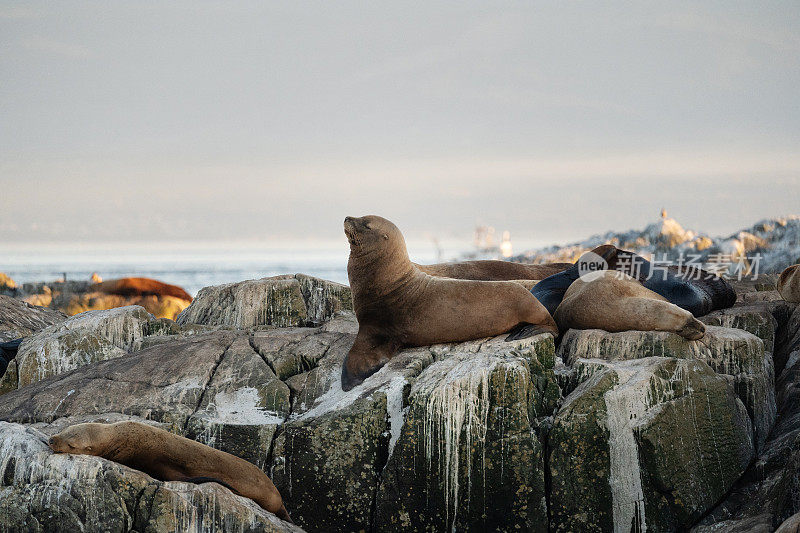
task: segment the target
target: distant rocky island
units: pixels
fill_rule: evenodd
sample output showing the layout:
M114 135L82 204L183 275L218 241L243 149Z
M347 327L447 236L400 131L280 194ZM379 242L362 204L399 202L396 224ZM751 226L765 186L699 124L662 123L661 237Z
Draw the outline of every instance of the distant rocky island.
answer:
M758 268L761 273L779 273L785 268L800 261L800 214L762 220L751 226L725 237L713 237L698 231L684 229L679 222L666 216L664 211L660 220L641 229L618 232L611 231L590 237L582 241L563 245L555 245L525 252L512 257L512 261L537 263L558 262L574 262L581 254L602 244L608 243L659 260L676 261L691 258L703 263L724 262L753 264L752 257L760 257Z

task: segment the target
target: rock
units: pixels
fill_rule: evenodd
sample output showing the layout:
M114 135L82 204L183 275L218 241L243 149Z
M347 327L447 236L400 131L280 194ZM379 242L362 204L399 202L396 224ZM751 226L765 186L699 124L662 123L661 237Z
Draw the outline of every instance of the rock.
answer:
M56 309L71 315L91 310L104 310L132 305L139 305L158 318L175 319L179 312L186 308L191 301L191 297L180 288L145 278L126 278L119 280L112 280L99 284L81 281L27 283L16 289L13 295L31 304ZM147 283L158 288L168 288L167 292L162 294L147 292ZM145 283L144 291L137 291L135 286L125 283L130 281ZM115 287L122 287L120 291L114 292Z
M16 289L17 285L13 279L4 273L0 271L0 291L7 291L11 292L12 289Z
M53 375L63 373L88 363L120 357L132 350L143 337L153 333L160 333L164 328L164 324L156 320L142 308L137 306L129 306L107 310L82 313L53 326L48 327L25 339L21 345L17 356L18 372L18 383L20 387Z
M0 343L10 340L31 335L47 327L64 321L68 317L61 312L31 305L19 300L6 296L0 295Z
M786 519L779 527L775 533L800 533L800 512Z
M67 314L72 315L93 310L104 310L133 305L140 306L157 318L167 318L173 320L189 305L190 301L170 296L145 295L141 296L126 296L96 292L89 292L81 294L73 295L66 304L64 308Z
M228 326L245 329L257 326L270 325L280 327L319 325L333 317L338 312L352 310L352 296L347 286L300 274L273 277L203 288L192 303L176 319L179 324L189 323Z
M570 330L565 333L558 351L559 356L569 365L573 365L578 359L598 359L616 361L656 356L696 359L706 362L717 373L729 376L752 421L755 442L758 450L762 448L775 421L776 413L773 360L770 353L765 352L763 340L743 330L708 326L704 337L696 341L689 341L672 333L631 331L611 333L600 330ZM761 326L760 319L745 313L741 315L720 315L726 318L746 320L756 329ZM772 338L763 328L764 337Z
M774 349L775 334L778 324L770 308L764 305L753 304L741 306L714 311L698 319L706 325L718 326L728 328L742 329L760 338L764 343L765 350L771 354Z
M728 520L721 522L706 526L699 526L692 529L690 533L772 533L774 530L770 516L765 514L756 516L751 518Z
M550 515L556 531L594 530L640 530L669 531L688 528L724 495L746 468L753 454L752 429L746 410L724 377L718 376L704 361L659 357L627 361L588 361L584 364L594 367L589 378L568 396L556 415L549 435L551 480Z
M165 343L140 352L116 359L102 361L34 383L5 395L0 403L0 420L24 423L49 422L61 417L105 413L121 413L138 416L167 424L170 430L181 432L200 403L202 394L227 350L238 336L227 330Z
M177 531L302 531L296 527L282 521L250 500L237 495L216 483L197 485L187 483L158 481L141 472L98 457L66 454L54 454L43 441L44 435L36 430L19 425L0 422L0 523L4 532L81 531L140 531L144 532Z
M286 420L290 412L290 392L288 386L278 378L266 363L252 348L246 336L239 336L227 349L210 382L203 393L200 405L188 420L186 436L245 459L264 469L273 438L278 427Z
M555 406L548 403L548 388L557 388L551 369L545 369L531 348L519 355L499 352L454 353L426 368L411 387L408 412L395 446L390 446L390 458L382 473L374 526L378 530L504 530L547 531L548 519L547 515L543 445L531 422L551 413Z

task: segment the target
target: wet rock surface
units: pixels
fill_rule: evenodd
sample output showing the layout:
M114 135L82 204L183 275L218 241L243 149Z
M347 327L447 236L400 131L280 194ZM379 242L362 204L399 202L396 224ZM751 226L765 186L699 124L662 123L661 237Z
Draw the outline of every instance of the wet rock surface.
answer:
M533 531L628 530L675 531L696 527L700 531L772 530L800 509L800 311L782 302L754 302L705 317L709 334L695 343L667 333L567 331L557 347L549 334L507 343L502 337L403 350L382 369L350 392L340 389L341 364L358 331L345 294L331 283L288 276L212 290L193 312L201 323L147 320L146 335L109 335L96 327L93 335L111 337L120 357L90 362L26 385L0 398L0 485L0 521L9 531L46 531L49 523L66 524L67 530L169 531L297 531L217 484L165 483L99 458L50 454L41 438L77 422L131 420L155 424L251 461L272 477L298 527L308 531L401 530L528 530Z

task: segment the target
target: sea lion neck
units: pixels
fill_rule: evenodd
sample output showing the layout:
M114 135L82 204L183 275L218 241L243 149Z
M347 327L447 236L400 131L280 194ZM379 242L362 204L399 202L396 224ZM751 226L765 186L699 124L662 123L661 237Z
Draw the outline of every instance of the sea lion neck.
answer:
M376 297L390 293L412 280L418 271L408 257L404 241L387 243L387 246L365 250L359 250L360 254L351 252L348 264L348 277L355 297Z

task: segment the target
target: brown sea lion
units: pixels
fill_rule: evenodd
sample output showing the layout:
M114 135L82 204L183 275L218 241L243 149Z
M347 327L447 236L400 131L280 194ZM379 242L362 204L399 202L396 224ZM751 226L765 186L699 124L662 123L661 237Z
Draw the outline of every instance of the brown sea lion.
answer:
M690 340L702 339L706 328L690 312L671 303L664 297L648 289L635 279L621 272L610 270L603 270L592 274L581 276L570 285L553 315L560 329L601 329L611 332L617 332L630 330L653 331L670 331Z
M156 295L157 296L170 296L192 302L192 297L185 290L178 286L168 284L154 279L137 277L128 277L119 279L103 281L90 286L90 291L102 292L108 294L113 294L127 297Z
M800 303L800 264L796 264L788 267L781 273L777 282L777 290L786 302Z
M507 261L492 260L469 261L426 265L414 264L419 270L432 276L459 279L490 281L540 280L572 267L571 263L524 264Z
M382 367L403 346L421 346L447 342L456 342L498 335L509 331L519 324L530 324L557 335L557 328L551 316L532 294L518 283L507 281L479 281L434 277L420 270L409 259L403 235L395 225L382 217L372 215L359 218L346 217L344 229L350 244L348 273L359 330L355 341L344 362L342 374L342 388L349 390Z
M218 482L238 494L251 499L263 508L284 520L291 521L280 494L268 476L253 464L238 457L156 427L132 421L125 421L110 424L96 423L83 423L71 426L50 438L49 445L54 452L99 456L144 472L161 481Z

